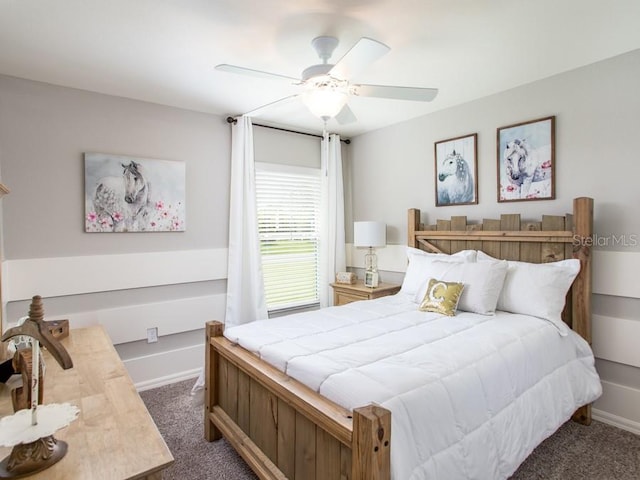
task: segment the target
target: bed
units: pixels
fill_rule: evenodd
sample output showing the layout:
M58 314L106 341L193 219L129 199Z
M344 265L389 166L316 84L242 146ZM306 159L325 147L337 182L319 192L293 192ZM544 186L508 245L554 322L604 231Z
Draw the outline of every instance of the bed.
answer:
M500 219L468 224L466 217L453 217L424 227L417 208L408 211L408 250L412 255L401 291L397 295L230 328L225 332L221 322L208 322L205 373L205 438L210 441L225 437L261 479L307 479L400 480L428 478L508 478L534 447L570 418L588 425L591 420L590 403L602 393L590 348L591 253L588 238L592 235L593 199L575 198L572 215L543 217L539 222L522 221L517 214L502 215ZM422 261L447 274L463 271L484 278L506 270L496 307L509 308L509 312L476 310L483 304L486 290L470 289L465 301L474 311L458 310L453 317L419 311L416 305L424 294L414 277ZM516 280L523 267L535 272L548 267L565 269L566 264L578 265L563 291L556 317L543 319L518 311L520 304L512 305L514 293L524 289ZM540 279L542 296L554 297L546 269ZM524 304L534 309L551 307L554 302L534 298Z

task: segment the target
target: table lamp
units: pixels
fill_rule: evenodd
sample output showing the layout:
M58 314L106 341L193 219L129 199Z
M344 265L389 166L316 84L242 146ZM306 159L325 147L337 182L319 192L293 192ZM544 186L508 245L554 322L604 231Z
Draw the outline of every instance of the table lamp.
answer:
M365 271L364 284L368 287L377 287L379 282L379 277L377 269L377 257L374 249L377 247L382 247L386 245L386 226L384 222L368 221L354 222L354 247L366 247L370 250L365 256Z

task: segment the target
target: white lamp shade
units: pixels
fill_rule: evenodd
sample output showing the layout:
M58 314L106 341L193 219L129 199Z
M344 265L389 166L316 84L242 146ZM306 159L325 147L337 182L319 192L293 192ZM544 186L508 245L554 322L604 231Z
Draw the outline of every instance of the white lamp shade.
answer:
M354 246L359 247L382 247L386 245L386 224L382 222L370 221L362 221L360 222L354 222Z

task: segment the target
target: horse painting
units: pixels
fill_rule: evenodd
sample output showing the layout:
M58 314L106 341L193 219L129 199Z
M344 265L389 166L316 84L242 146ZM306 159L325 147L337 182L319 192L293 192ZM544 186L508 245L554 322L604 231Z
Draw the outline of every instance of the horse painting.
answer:
M531 149L526 139L514 139L506 144L503 154L503 158L506 177L520 199L536 198L537 193L534 195L532 191L532 184L536 182L550 181L551 177L551 162L548 156L541 155L540 150Z
M109 176L101 178L98 182L93 197L93 204L96 216L103 223L108 222L114 232L139 231L149 213L150 199L150 184L145 179L141 171L140 164L132 160L128 165L120 163L123 169L122 176Z
M85 229L86 233L121 232L178 232L185 231L185 217L186 171L184 162L88 152L85 156Z
M498 175L498 202L529 200L550 199L555 198L554 188L555 124L555 116L548 117L498 128L497 149Z
M437 205L466 204L475 202L475 186L472 172L468 163L461 154L453 150L451 153L447 154L441 163L437 172Z

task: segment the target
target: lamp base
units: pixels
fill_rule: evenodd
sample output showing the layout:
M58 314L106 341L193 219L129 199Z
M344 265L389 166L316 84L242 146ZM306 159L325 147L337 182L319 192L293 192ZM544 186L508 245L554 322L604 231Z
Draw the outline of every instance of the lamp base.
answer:
M12 450L9 456L0 462L0 478L5 479L16 479L28 476L46 469L52 466L64 457L67 452L68 446L66 442L60 440L56 440L52 434L41 438L33 442L15 445Z
M364 276L364 285L367 287L374 288L378 286L379 282L379 276L377 271L365 271Z

